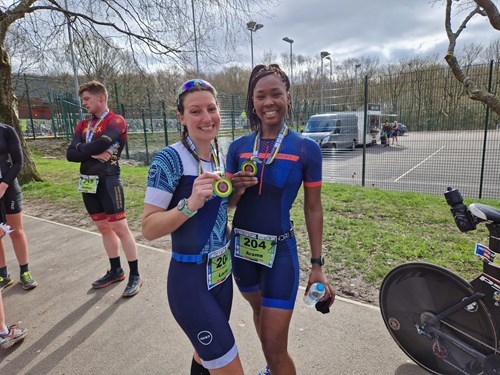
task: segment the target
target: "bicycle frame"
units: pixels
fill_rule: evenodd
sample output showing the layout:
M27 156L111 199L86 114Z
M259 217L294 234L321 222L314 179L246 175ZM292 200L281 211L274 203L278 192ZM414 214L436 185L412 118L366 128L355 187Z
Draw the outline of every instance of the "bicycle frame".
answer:
M463 232L475 230L477 224L484 222L489 232L489 247L482 245L476 245L476 255L480 255L483 260L483 273L469 283L444 268L429 264L417 262L402 264L389 272L382 283L380 291L380 305L385 324L394 339L404 352L420 366L435 374L475 374L495 375L500 374L500 260L500 210L481 204L470 205L471 210L465 205L458 190L449 188L445 195L458 228ZM414 330L410 330L413 323Z

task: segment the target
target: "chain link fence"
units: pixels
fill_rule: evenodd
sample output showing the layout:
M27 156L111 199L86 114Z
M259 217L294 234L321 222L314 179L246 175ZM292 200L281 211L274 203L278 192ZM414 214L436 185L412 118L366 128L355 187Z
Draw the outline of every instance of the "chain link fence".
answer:
M299 131L306 129L309 116L321 113L353 113L357 119L358 134L354 136L357 146L352 150L333 147L321 139L334 134L326 134L317 141L323 145L323 169L324 181L347 183L370 187L441 195L448 186L459 187L465 197L500 199L500 173L498 167L500 159L500 118L481 103L470 99L465 90L447 67L407 70L395 73L335 82L326 80L321 84L295 84L294 89L294 108L292 128ZM74 126L85 114L71 94L71 80L55 81L34 77L24 77L24 82L18 79L19 104L25 137L35 138L40 136L71 139ZM120 102L117 85L111 85L109 105L112 109L126 118L130 135L123 157L148 165L158 151L180 139L181 126L177 119L173 100L165 101L147 94L133 105ZM224 151L235 138L250 131L244 113L245 97L218 93L222 119L219 142ZM498 96L500 86L499 63L492 63L465 67L467 75L481 88ZM396 137L389 137L383 125L399 123Z

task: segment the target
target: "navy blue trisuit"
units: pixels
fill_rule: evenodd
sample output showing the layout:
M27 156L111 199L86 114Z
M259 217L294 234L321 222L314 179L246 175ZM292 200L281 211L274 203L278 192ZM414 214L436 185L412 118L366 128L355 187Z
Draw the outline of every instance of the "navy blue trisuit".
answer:
M214 195L190 218L176 230L171 233L172 255L168 272L167 287L168 300L172 314L191 342L202 361L202 365L208 369L216 369L228 365L238 354L233 334L228 322L232 305L233 289L232 279L228 273L225 278L214 284L208 276L211 262L209 257L221 252L230 265L231 259L228 248L227 215L227 198L221 198ZM166 210L175 209L179 201L191 195L193 183L199 172L199 164L182 143L178 142L161 150L155 158L150 167L148 176L145 203L160 207ZM213 166L211 162L200 161L202 171L212 171Z
M262 306L288 310L293 310L299 283L299 266L296 241L290 216L291 207L302 184L306 187L322 186L322 160L320 147L313 141L292 130L288 130L273 161L268 164L264 164L271 156L275 139L265 139L255 142L257 134L254 132L236 139L229 147L227 158L227 175L231 176L241 170L243 163L250 160L254 154L254 147L258 148L258 158L261 162L256 162L258 184L246 189L238 202L233 221L230 247L233 257L233 276L241 292L254 292L260 290L262 294Z

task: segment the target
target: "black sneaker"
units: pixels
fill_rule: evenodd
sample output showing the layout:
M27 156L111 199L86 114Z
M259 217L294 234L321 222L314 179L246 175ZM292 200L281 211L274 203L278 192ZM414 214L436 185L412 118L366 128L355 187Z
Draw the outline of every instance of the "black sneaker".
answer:
M123 269L119 268L115 270L108 270L106 274L91 284L94 289L99 289L104 288L112 284L113 283L121 281L125 279L125 275Z
M33 289L38 285L37 281L32 277L30 271L27 271L20 275L20 283L21 283L24 290L28 290Z
M8 275L4 277L0 276L0 291L1 291L5 288L13 284L13 281L11 277L10 279L10 275Z
M139 291L144 282L144 280L141 276L137 275L131 275L130 274L128 283L122 295L124 297L131 297L137 294Z

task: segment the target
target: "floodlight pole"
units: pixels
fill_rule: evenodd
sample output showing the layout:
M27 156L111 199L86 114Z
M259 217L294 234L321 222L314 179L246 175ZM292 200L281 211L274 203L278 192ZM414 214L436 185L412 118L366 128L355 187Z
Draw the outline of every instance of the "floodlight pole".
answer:
M320 52L321 62L321 68L320 87L320 93L321 97L320 104L321 112L324 112L324 95L323 90L324 92L324 88L323 65L323 59L328 56L330 55L330 53L326 51L322 51Z
M263 28L264 25L256 22L254 21L249 21L247 24L247 29L250 30L251 40L251 66L253 70L254 64L253 45L253 33L262 28Z
M78 74L76 64L74 51L73 47L73 43L72 32L70 22L70 18L69 14L66 14L67 20L68 35L71 57L72 65L74 78L75 94L76 101L78 105L79 109L80 119L81 121L83 118L83 116L81 108L81 103L80 98L78 92L79 91ZM65 0L65 10L68 10L67 0Z
M293 83L292 85L293 79L293 59L292 46L294 42L294 40L287 37L284 37L282 40L290 44L290 75L289 79L290 83L290 91L292 100L291 100L293 104L294 97L293 92ZM292 104L291 116L291 125L293 125L293 106ZM297 125L297 130L298 128L298 123Z

